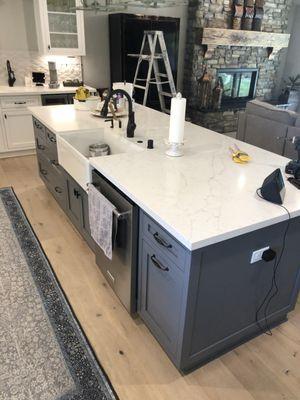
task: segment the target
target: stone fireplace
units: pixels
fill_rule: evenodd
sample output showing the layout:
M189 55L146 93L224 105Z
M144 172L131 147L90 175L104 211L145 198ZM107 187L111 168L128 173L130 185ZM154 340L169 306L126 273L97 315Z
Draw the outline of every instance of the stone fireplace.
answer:
M288 35L281 35L287 32L288 18L292 0L265 0L264 5L264 17L262 23L262 32L242 31L232 31L232 16L233 4L232 0L190 0L189 7L189 24L185 66L185 95L188 99L188 114L192 122L223 133L236 131L238 112L244 109L247 101L256 97L268 100L272 98L272 93L276 85L276 80L281 54L281 48L288 46ZM226 79L227 84L222 97L221 108L213 111L210 106L203 109L199 104L199 78L203 73L205 68L212 79L212 88L216 85L220 76ZM250 93L245 95L248 88Z
M216 74L216 78L221 84L223 89L222 98L220 106L220 110L224 110L236 107L238 108L246 106L247 101L254 99L256 94L256 90L258 74L258 68L226 68L224 69L222 68L217 70Z

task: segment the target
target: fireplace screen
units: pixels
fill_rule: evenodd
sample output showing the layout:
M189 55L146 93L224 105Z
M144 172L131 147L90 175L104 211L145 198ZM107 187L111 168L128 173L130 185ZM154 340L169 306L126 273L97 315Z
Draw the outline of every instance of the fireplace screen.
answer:
M256 86L258 73L258 69L220 69L217 76L223 88L222 103L223 106L227 106L231 105L242 106L248 101L255 97Z

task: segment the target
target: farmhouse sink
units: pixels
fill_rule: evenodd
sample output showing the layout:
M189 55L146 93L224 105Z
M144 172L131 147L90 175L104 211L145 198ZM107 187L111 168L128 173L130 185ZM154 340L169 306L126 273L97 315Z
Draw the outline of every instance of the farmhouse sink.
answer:
M133 143L127 140L119 134L117 134L110 130L100 129L96 131L84 132L64 133L57 136L58 162L73 178L76 182L80 184L83 189L86 190L88 185L91 181L91 176L89 160L89 145L101 142L108 144L110 148L110 154L103 157L112 157L113 155L137 151L142 151L139 147Z

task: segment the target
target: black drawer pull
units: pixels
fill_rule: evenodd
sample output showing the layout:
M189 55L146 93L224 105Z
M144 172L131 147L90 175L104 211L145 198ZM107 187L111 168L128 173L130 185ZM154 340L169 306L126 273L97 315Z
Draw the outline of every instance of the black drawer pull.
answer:
M38 121L34 121L35 126L37 129L41 129L44 127L37 122Z
M153 236L157 243L158 243L164 247L170 249L172 248L172 245L168 243L162 238L159 236L158 232L155 232L153 235Z
M14 104L19 105L27 104L26 103L26 101L18 101L20 102L16 101L15 100Z
M55 189L56 192L60 194L64 192L63 191L60 187L56 186Z
M159 269L163 271L167 271L165 272L169 271L169 268L164 266L156 259L155 255L152 255L151 258L151 260L155 266Z
M52 137L49 133L47 135L49 140L53 143L56 143L56 139L53 135Z
M48 171L42 168L40 171L42 175L46 176L48 172L46 172Z
M74 195L77 199L80 197L80 192L78 190L74 189L73 191Z

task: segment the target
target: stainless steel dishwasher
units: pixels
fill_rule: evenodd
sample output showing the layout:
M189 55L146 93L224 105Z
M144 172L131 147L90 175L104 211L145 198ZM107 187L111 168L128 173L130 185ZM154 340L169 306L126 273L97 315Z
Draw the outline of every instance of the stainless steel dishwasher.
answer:
M128 311L132 314L136 313L137 304L137 262L138 240L138 221L139 211L137 206L97 171L93 169L92 176L92 182L110 202L114 204L117 210L113 213L114 222L113 224L114 228L112 233L113 241L113 249L112 260L108 259L104 254L100 247L96 246L96 262L114 291Z

